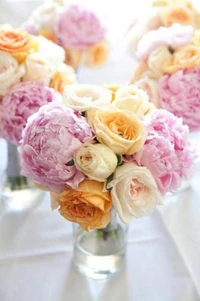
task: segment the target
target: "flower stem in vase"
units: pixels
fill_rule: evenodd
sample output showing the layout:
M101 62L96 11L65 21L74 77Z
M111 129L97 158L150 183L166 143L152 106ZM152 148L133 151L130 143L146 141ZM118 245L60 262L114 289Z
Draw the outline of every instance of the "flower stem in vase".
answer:
M8 143L8 160L6 174L6 180L3 189L3 197L5 206L9 207L16 210L27 209L32 207L36 205L41 199L43 193L34 186L34 183L27 178L21 175L21 170L19 154L17 148L17 146L9 142Z

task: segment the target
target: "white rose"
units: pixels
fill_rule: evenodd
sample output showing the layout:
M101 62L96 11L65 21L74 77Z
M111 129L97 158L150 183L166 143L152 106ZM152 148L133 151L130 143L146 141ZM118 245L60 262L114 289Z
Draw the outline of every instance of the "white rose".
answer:
M112 97L112 93L108 89L94 85L81 84L75 85L77 84L73 84L65 87L63 92L64 102L65 104L75 110L77 110L83 112L89 109L103 105L106 105L111 103Z
M46 28L52 30L54 29L55 20L57 15L60 11L60 5L54 1L46 1L46 2L37 8L33 13L31 17L33 19L34 23L38 25L39 28Z
M135 85L141 89L142 89L148 94L150 102L154 104L156 108L159 108L160 106L160 99L158 89L158 81L153 78L150 76L150 72L147 72L143 74L141 79L135 82ZM152 110L154 109L153 107Z
M54 72L53 71L48 61L43 54L35 52L28 55L25 62L25 73L23 77L23 81L32 81L43 80L47 86L49 83Z
M24 74L24 67L23 65L19 65L16 59L14 58L9 54L5 52L1 51L0 52L0 95L3 96L9 91L11 87L19 82Z
M168 61L169 61L172 55L168 49L167 47L161 46L156 49L149 55L148 59L147 64L151 72L152 71L154 74L156 79L159 79L163 74L163 65Z
M134 163L130 162L118 167L117 168L114 175L114 179L108 184L108 188L112 188L111 192L112 200L113 204L121 219L126 224L130 223L132 218L137 218L145 216L153 212L155 206L162 203L162 197L159 191L156 183L152 175L149 170L145 167L138 166Z
M77 168L78 169L84 173L89 178L100 182L104 182L115 170L117 165L117 158L115 154L110 148L105 145L97 143L98 144L93 144L87 143L82 146L76 153L74 157L74 161Z
M65 61L65 52L63 48L47 39L45 37L39 36L37 37L36 37L39 43L39 53L43 54L48 61L52 68L55 70L57 69L57 66Z
M131 85L125 86L118 89L115 95L115 100L113 103L115 106L121 109L130 111L137 115L138 117L142 118L146 115L150 113L155 108L153 104L149 102L149 98L146 92L140 89L135 85Z

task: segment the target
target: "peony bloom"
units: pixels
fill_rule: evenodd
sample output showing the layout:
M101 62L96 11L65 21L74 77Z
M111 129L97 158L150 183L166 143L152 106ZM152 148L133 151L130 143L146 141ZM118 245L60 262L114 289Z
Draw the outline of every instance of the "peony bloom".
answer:
M104 39L105 35L105 28L101 24L98 18L93 12L89 11L78 5L73 4L62 11L58 14L55 25L55 32L62 46L67 48L84 49L89 47Z
M164 194L178 188L183 180L188 178L191 176L193 164L194 154L190 147L188 136L188 127L182 124L182 119L178 118L168 111L160 109L154 112L149 117L148 122L148 135L144 147L139 152L132 156L126 156L125 161L136 161L138 165L147 167L152 174L156 182L161 193Z
M37 112L40 107L53 101L61 101L60 95L55 92L51 89L45 86L40 82L30 82L26 82L20 83L14 86L3 98L1 105L0 104L1 122L0 127L1 137L13 143L18 144L21 138L22 132L26 124L28 117L34 113Z
M73 188L77 188L80 182L84 180L84 176L71 162L75 153L82 145L84 143L91 140L93 136L91 130L84 117L82 117L80 113L76 112L69 108L52 103L48 105L41 107L40 110L29 118L25 129L22 135L21 145L19 149L21 154L22 166L22 174L33 179L36 182L47 187L54 192L59 193L64 190L66 184Z
M157 48L163 46L171 47L172 49L176 49L182 46L184 46L191 43L192 42L193 34L194 29L190 26L184 26L175 23L170 27L164 28L166 27L161 27L157 30L152 30L145 34L141 39L138 44L137 49L137 55L139 59L143 60L147 60L150 54Z
M200 130L200 67L195 68L187 70L180 70L176 72L170 76L166 75L161 78L158 85L160 97L160 102L162 107L173 113L177 116L183 118L183 123L188 125L191 130Z
M16 59L13 58L10 54L3 51L0 51L0 96L2 96L6 94L11 88L11 87L19 82L24 74L25 70L23 65L19 65Z
M152 175L149 170L145 167L138 166L131 162L118 167L115 172L113 180L109 183L108 188L112 188L111 193L113 204L121 219L126 224L130 223L132 218L138 218L152 213L155 208L157 204L162 204L162 198L155 181Z
M78 223L81 227L87 231L94 229L100 229L105 228L110 221L110 211L112 204L110 192L106 191L103 191L103 183L92 180L85 179L83 182L81 182L76 190L70 187L65 187L65 191L59 194L51 193L51 196L53 203L57 202L59 206L60 204L59 210L60 214L69 221Z

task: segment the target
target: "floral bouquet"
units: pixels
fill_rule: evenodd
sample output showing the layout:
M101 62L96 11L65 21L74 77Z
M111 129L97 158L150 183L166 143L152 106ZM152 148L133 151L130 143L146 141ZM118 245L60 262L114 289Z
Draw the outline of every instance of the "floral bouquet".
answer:
M127 224L134 218L142 217L151 213L157 205L162 204L162 197L168 192L179 187L184 179L191 176L194 154L190 146L188 138L188 127L182 124L182 120L166 110L158 109L150 102L146 93L134 85L105 88L93 85L73 84L65 87L63 94L63 105L52 102L42 107L29 118L22 135L19 150L21 158L22 174L32 178L38 188L50 191L51 197L51 205L53 209L59 208L60 214L69 221L77 223L85 230L104 229L111 221L110 207L114 207L122 221Z
M136 53L138 43L142 37L142 36L152 30L156 30L161 27L169 27L176 23L182 25L190 25L196 29L200 28L200 10L194 5L193 1L189 0L152 0L152 5L148 10L148 14L145 14L136 19L130 27L127 33L127 51L131 56L135 56L135 51Z
M20 167L16 145L18 145L21 138L22 132L26 124L28 117L34 113L42 106L51 102L56 102L61 103L62 99L60 92L62 92L64 86L76 82L76 77L74 71L71 67L64 64L65 54L64 50L59 46L42 37L36 37L21 29L14 29L8 25L4 25L0 27L0 137L8 140L8 166L7 170L8 182L12 184L12 190L21 187L26 183L26 179L20 175Z
M46 1L43 5L38 8L24 25L25 28L31 33L37 35L42 35L61 46L65 49L66 57L66 63L75 68L79 67L81 64L89 67L102 65L107 60L109 49L109 44L106 38L106 30L102 23L94 12L81 6L82 5L74 4L66 5L58 3L58 1Z
M194 31L191 26L183 26L178 24L174 24L167 28L161 27L157 30L153 30L144 35L138 44L137 51L137 55L139 62L136 66L131 81L133 83L147 92L152 102L159 108L163 108L171 112L177 116L183 118L183 123L189 126L190 131L195 131L200 130L200 55L199 30Z

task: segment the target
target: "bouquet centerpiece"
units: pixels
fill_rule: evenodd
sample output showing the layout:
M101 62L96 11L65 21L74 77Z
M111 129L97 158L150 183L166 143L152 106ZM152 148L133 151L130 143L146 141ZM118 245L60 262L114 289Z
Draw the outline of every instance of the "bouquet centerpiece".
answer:
M73 84L65 87L63 94L63 104L50 103L40 108L38 112L29 117L27 124L23 132L19 148L21 158L22 174L32 178L38 188L50 191L52 208L57 209L63 217L79 226L76 232L77 236L74 261L79 270L91 276L106 275L119 269L125 252L124 244L125 234L117 221L113 210L117 213L123 224L129 224L133 218L139 218L152 213L156 206L163 203L162 197L168 192L178 187L185 178L190 177L192 169L194 154L188 140L188 127L182 124L182 120L166 110L158 109L149 101L147 94L134 85L126 86L111 86L101 87L93 85ZM95 237L95 245L91 244ZM101 264L96 258L101 258ZM112 239L112 243L108 242Z
M108 42L106 39L106 30L100 19L93 11L78 4L68 4L60 3L57 1L47 1L39 7L31 16L23 26L31 33L37 35L42 35L61 46L65 49L66 63L77 69L81 65L92 67L101 66L107 59L110 47Z

